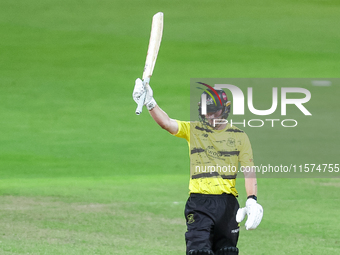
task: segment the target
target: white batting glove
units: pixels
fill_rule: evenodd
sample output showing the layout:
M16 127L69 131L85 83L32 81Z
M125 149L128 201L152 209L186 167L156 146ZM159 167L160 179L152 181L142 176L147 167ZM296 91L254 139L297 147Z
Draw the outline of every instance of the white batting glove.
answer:
M247 214L247 220L245 224L246 230L251 230L257 228L261 221L263 216L263 209L261 205L257 203L256 199L250 198L246 200L246 207L245 207L238 209L236 216L236 221L239 223L244 220L244 219Z
M153 91L148 83L147 82L145 87L144 88L143 81L139 78L137 78L135 82L135 86L132 95L134 100L138 105L139 99L146 90L146 95L144 103L148 110L152 110L157 104L153 97Z

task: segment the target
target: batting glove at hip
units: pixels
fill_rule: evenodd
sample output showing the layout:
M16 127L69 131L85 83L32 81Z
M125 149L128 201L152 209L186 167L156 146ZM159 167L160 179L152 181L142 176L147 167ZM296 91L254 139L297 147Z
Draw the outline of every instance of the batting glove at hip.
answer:
M148 110L152 110L157 104L153 97L153 91L148 83L144 86L143 81L139 78L137 78L135 82L135 85L132 96L133 96L134 101L138 104L140 98L145 91L146 93L146 95L144 103Z
M263 208L259 203L258 205L257 201L252 198L248 198L246 202L246 207L245 207L238 209L236 216L236 221L239 223L243 221L246 215L247 215L247 220L245 224L246 230L251 230L257 228L261 221L263 216Z

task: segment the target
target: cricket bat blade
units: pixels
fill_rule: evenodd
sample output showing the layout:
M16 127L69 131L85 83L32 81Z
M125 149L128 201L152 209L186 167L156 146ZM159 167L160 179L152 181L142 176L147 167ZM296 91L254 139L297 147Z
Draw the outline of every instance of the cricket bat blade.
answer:
M142 76L144 88L148 84L153 73L154 68L158 54L162 38L163 30L163 13L161 12L157 12L153 17L152 21L152 25L149 43L146 60L143 73L143 78ZM144 104L146 93L146 89L143 94L141 96L139 100L138 105L136 110L136 114L139 115L142 111L142 109Z

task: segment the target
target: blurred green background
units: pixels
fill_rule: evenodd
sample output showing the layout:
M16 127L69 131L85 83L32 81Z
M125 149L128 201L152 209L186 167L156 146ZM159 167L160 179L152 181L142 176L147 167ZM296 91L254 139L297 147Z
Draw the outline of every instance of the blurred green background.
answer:
M164 12L164 30L163 39L151 83L157 103L173 118L184 120L190 119L190 78L302 78L339 78L340 62L339 1L332 0L224 1L111 1L49 0L43 1L1 0L0 8L0 254L185 254L183 209L188 193L189 164L187 142L173 137L154 123L145 109L141 116L134 115L136 106L131 97L135 79L142 76L150 32L152 16L159 11ZM241 254L338 254L340 250L338 229L339 193L340 185L338 179L291 179L259 179L259 202L264 206L265 216L258 230L249 232L242 227L239 245ZM311 127L271 130L246 129L253 145L255 158L267 162L311 161L301 163L320 163L314 152L320 149L324 163L338 163L339 142L337 114L339 87L312 87L311 109L313 116L305 122ZM241 178L238 184L241 206L246 200ZM297 142L305 146L303 151L295 149ZM272 138L278 139L278 144L270 148Z

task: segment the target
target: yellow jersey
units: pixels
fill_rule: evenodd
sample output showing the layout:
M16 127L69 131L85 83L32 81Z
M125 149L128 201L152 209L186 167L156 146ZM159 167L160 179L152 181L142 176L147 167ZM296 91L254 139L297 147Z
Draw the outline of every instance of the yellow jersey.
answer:
M222 130L216 130L200 122L194 122L180 121L176 120L178 124L178 131L174 136L186 139L189 145L190 165L190 174L189 193L214 194L221 194L225 193L239 196L236 187L236 179L239 163L243 167L250 167L254 166L253 159L253 154L250 142L246 133L238 128L229 124Z

